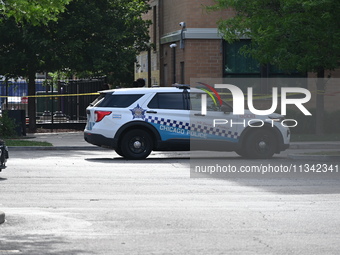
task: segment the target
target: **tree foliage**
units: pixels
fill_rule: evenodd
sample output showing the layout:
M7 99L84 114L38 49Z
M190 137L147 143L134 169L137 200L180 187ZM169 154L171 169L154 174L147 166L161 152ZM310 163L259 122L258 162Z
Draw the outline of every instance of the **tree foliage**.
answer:
M73 0L69 5L67 11L59 16L58 22L51 23L48 28L51 37L49 41L53 41L53 51L57 52L55 58L62 62L64 68L68 68L77 73L86 71L98 74L105 74L112 73L118 75L130 71L131 63L135 62L136 55L142 50L146 49L145 42L149 41L148 30L149 21L142 20L141 15L149 10L149 5L143 0L98 0L94 1L86 0Z
M71 0L0 0L0 14L7 17L14 17L16 21L20 23L23 22L28 22L34 25L37 25L42 23L46 23L51 20L56 20L58 15L65 10L66 6Z
M16 130L15 132L16 125L13 119L9 118L7 113L5 110L0 117L0 138L5 138L14 137L16 134Z
M250 46L243 48L244 53L249 54L263 64L269 63L279 67L282 70L297 70L303 72L315 72L319 78L323 78L326 70L333 70L340 66L340 21L339 17L340 7L338 0L222 0L214 0L215 4L207 8L211 10L222 10L230 8L235 9L235 16L225 20L220 20L218 24L221 32L226 40L230 42L246 37L251 39L252 43ZM324 106L324 101L325 83L318 79L316 100L317 106L316 117L317 121L316 130L317 134L323 134Z
M142 20L142 14L150 10L146 0L72 0L63 13L59 13L57 20L38 25L26 22L17 23L14 18L4 18L0 25L0 72L9 76L23 76L29 78L29 95L35 95L35 72L52 72L62 70L66 70L73 74L109 75L116 78L116 81L124 79L131 74L131 63L135 62L136 56L140 51L146 49L145 42L149 41L148 30L149 21ZM35 121L35 110L34 101L29 99L29 107L30 127Z
M331 70L339 67L340 53L340 21L339 17L340 7L338 1L334 0L250 0L246 1L232 0L215 0L215 5L208 8L212 10L216 10L232 8L236 11L235 17L225 20L219 21L219 29L226 40L230 41L237 40L243 37L247 37L252 39L252 46L244 50L263 63L271 63L285 70L289 70L296 69L300 71L316 72L327 69Z
M54 71L66 69L73 73L90 73L98 75L120 73L127 71L135 60L136 55L142 50L146 49L146 43L149 39L148 34L149 21L142 20L142 14L148 11L149 7L145 0L72 0L64 12L59 14L57 21L50 21L46 24L34 25L30 23L16 23L13 18L6 18L0 25L0 44L0 73L27 77L29 66L37 72L48 71Z

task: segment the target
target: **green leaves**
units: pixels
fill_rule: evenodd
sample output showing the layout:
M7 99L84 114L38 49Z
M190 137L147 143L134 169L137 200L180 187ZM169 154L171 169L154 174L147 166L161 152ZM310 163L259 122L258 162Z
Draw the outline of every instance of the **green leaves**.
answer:
M117 74L116 76L124 77L121 73L131 72L131 66L135 61L136 55L142 50L146 48L145 42L149 41L148 30L149 21L142 20L142 14L149 10L149 5L143 0L73 0L67 5L65 10L56 17L56 21L49 20L46 24L33 25L27 22L19 23L14 22L14 18L6 18L0 25L0 46L0 74L8 73L19 76L26 76L28 72L28 64L37 71L55 71L67 69L74 73L90 73L97 75ZM24 6L24 1L20 0L12 6ZM41 6L51 1L38 1Z
M8 115L7 111L3 111L2 115L0 117L0 134L1 138L5 138L12 137L16 135L16 130L15 132L16 125L13 119L9 118Z
M8 0L0 2L0 13L8 17L14 17L16 21L20 23L24 22L28 22L34 25L42 24L46 24L49 20L56 20L58 15L65 10L65 6L72 0L29 0L31 1L25 0Z
M303 72L310 71L314 72L320 69L333 69L339 66L340 52L340 22L338 16L340 12L340 6L336 0L251 0L247 1L229 0L215 0L216 4L208 9L217 10L228 8L233 8L236 12L236 16L230 19L219 21L219 29L225 39L230 42L245 37L251 38L256 47L248 48L247 51L262 63L270 63L278 66L282 69L289 70L296 69Z

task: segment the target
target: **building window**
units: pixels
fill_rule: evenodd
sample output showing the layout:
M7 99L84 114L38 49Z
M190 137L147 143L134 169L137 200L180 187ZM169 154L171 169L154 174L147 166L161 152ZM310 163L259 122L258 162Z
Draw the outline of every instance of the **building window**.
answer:
M243 46L250 45L251 40L241 40L230 44L224 40L223 45L224 59L223 64L223 73L224 77L233 77L237 78L242 77L266 77L301 77L305 77L308 75L305 73L302 74L296 71L285 72L274 66L269 64L262 65L255 59L249 56L245 56L244 54L240 53L240 50Z
M169 82L168 77L168 68L167 64L164 64L163 67L163 77L162 86L167 86Z
M245 56L240 53L240 49L244 46L249 44L251 40L242 40L234 42L232 45L224 41L224 77L230 76L235 77L235 76L244 77L255 77L260 75L260 66L259 62L254 59L250 57Z
M185 67L184 62L180 62L180 83L183 84L185 83Z
M157 6L153 6L153 41L154 51L156 51L157 43L157 25L158 27L157 20Z

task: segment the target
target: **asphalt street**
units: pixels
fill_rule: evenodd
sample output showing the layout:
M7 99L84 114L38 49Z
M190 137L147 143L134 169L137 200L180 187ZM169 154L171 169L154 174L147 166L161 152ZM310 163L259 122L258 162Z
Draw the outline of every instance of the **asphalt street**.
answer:
M339 211L340 207L340 180L338 172L328 170L322 172L299 170L299 166L322 164L327 164L327 169L340 165L338 161L309 161L289 159L287 155L295 151L291 150L270 160L244 160L232 153L209 155L205 153L162 153L154 152L148 159L141 161L126 161L111 150L12 150L7 168L0 175L0 210L6 212L6 222L0 225L0 254L183 254L337 254L340 249ZM262 173L238 172L245 166L292 167L297 171ZM202 170L204 166L234 166L238 171L230 173L195 172L198 168Z

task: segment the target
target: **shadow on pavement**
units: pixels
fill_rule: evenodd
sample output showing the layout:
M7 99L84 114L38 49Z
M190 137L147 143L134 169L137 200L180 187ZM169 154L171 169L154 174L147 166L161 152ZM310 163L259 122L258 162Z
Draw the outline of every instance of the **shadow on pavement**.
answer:
M190 178L211 178L226 181L226 183L234 182L240 185L245 186L257 187L260 189L275 193L286 194L340 194L340 171L338 162L317 162L301 160L287 160L287 158L275 158L268 160L252 160L236 158L219 159L217 158L196 158L190 160Z
M0 240L1 254L23 254L28 255L47 254L51 255L64 254L72 255L87 254L92 254L84 250L80 250L72 249L65 250L55 247L65 246L69 246L69 242L64 240L60 237L53 235L41 235L39 234L35 235L31 234L29 235L12 235L8 237L3 238ZM20 245L17 243L20 242Z

